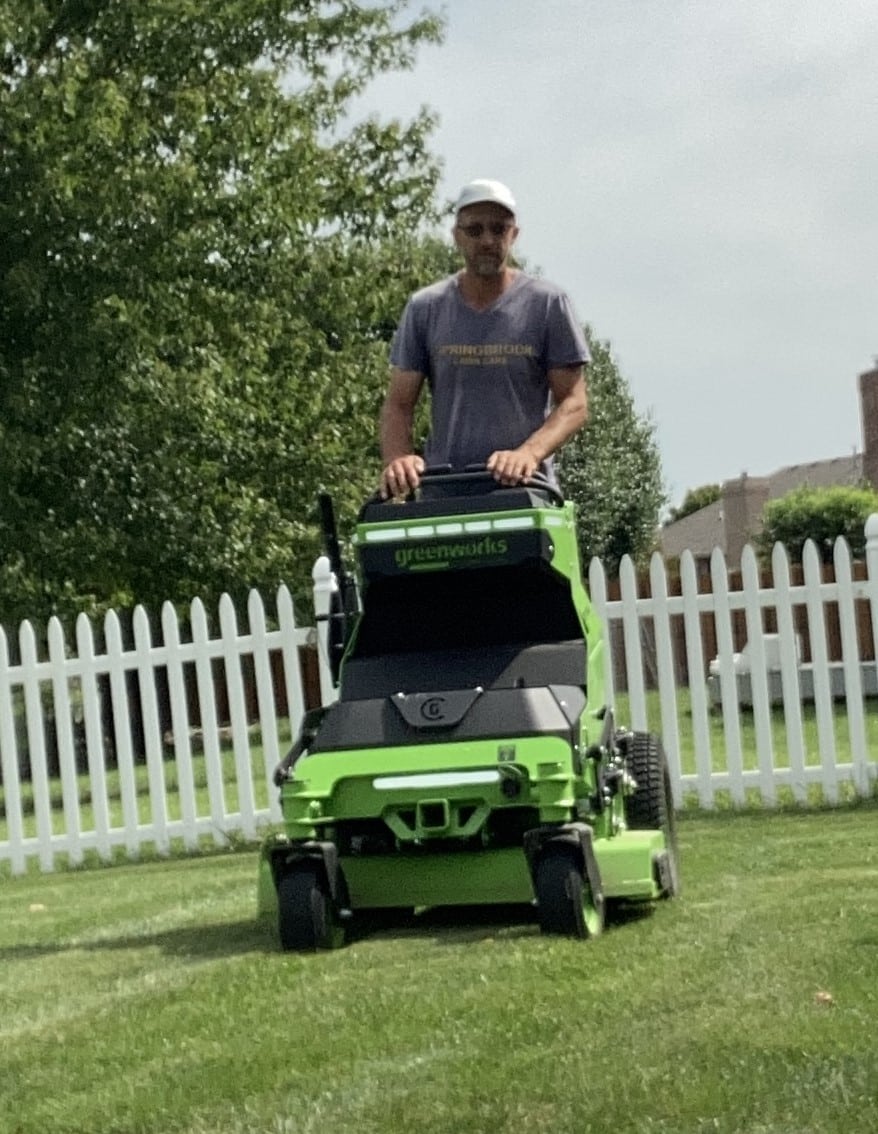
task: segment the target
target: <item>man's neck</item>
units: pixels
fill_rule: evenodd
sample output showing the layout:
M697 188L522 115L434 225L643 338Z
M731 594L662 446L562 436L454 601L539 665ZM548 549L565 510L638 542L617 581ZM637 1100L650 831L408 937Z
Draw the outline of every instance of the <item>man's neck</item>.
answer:
M502 270L494 275L488 276L481 276L464 269L458 277L458 285L464 301L470 306L478 310L484 310L493 304L511 285L518 273L517 269L505 265Z

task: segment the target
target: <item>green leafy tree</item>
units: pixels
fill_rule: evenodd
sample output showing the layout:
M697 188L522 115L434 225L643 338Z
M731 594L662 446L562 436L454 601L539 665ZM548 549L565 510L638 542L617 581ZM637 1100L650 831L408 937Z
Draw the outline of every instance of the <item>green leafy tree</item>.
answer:
M686 494L680 505L670 510L665 524L673 523L703 509L719 500L722 494L721 486L717 484L707 484L694 489L690 489Z
M562 450L558 461L559 479L567 496L577 504L579 546L584 565L596 555L613 574L625 554L640 560L654 548L659 511L665 501L654 423L637 414L630 391L613 358L609 344L599 340L587 329L593 360L588 369L589 419L586 426Z
M419 45L439 38L441 25L429 15L406 17L407 2L365 5L346 0L155 0L141 5L113 0L0 1L0 617L4 621L140 601L150 604L295 579L301 591L318 542L312 506L318 488L334 488L348 512L376 477L375 418L386 378L386 342L409 288L447 258L447 249L421 235L434 219L437 164L426 149L433 119L423 111L409 122L349 121L351 102L379 72L411 66Z
M756 541L757 549L764 560L769 560L775 543L782 543L793 561L800 562L806 541L813 540L823 562L832 563L835 540L840 536L846 540L855 558L863 558L865 543L864 526L870 514L878 512L878 492L867 486L837 486L821 488L802 487L767 503L763 511L763 528Z

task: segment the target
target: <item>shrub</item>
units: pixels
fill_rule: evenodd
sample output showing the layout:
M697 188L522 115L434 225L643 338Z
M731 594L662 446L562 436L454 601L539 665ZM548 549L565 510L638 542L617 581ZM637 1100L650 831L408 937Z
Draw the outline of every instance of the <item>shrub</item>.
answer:
M819 488L802 487L768 503L763 510L763 529L756 541L758 552L767 560L776 541L784 544L792 560L800 563L805 542L810 539L815 542L822 562L832 562L834 543L839 536L845 538L855 558L863 558L865 546L864 526L869 514L878 511L878 491L863 485Z

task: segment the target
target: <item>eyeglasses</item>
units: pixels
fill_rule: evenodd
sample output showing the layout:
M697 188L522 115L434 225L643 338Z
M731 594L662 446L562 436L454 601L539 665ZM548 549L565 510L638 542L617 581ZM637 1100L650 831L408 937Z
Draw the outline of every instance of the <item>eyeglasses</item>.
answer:
M487 223L477 222L469 224L458 224L457 227L467 236L473 239L479 239L487 229L492 236L500 238L515 225L511 222L507 222L496 221Z

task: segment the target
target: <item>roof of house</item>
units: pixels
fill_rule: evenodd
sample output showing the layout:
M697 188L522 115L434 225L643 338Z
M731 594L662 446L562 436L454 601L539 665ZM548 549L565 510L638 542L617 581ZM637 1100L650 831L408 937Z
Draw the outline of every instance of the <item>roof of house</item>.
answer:
M666 558L678 558L685 549L697 556L702 557L709 555L716 546L725 551L727 545L724 518L723 500L721 498L713 503L663 527L659 536L662 552ZM784 467L762 479L768 485L768 499L776 499L800 487L827 487L859 484L863 478L863 455L859 452L852 455ZM726 483L730 485L740 483L740 479Z
M718 500L663 527L660 533L660 542L663 555L668 558L678 558L684 550L692 550L694 554L707 555L716 547L724 548L723 510L722 501Z
M785 495L789 492L804 486L813 487L831 487L839 485L856 485L863 479L863 457L861 453L854 453L848 456L784 467L767 477L769 484L769 498L774 499Z

